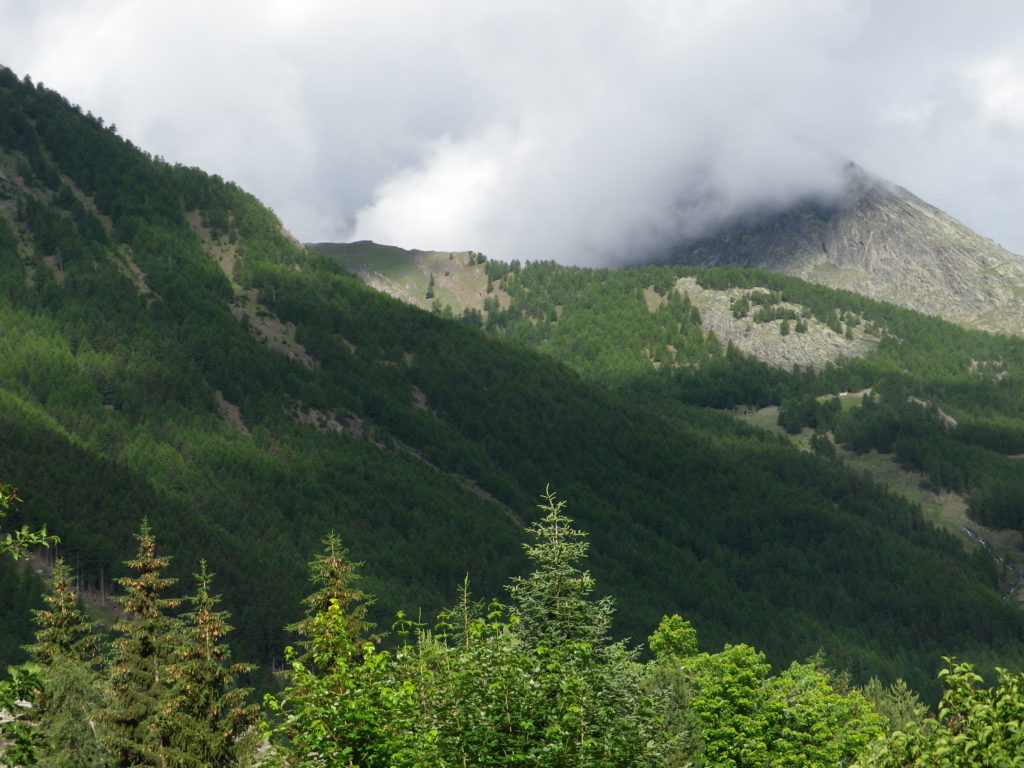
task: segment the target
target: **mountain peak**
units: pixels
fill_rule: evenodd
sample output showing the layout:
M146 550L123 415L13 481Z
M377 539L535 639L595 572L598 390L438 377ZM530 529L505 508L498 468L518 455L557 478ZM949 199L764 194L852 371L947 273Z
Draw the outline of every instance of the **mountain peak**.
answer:
M845 289L986 330L1019 333L1024 329L1020 319L1024 304L1019 296L1024 285L1024 260L901 187L851 162L845 169L846 182L841 193L831 200L804 200L782 210L742 217L704 238L675 246L668 260L680 264L761 268L792 275L835 288Z

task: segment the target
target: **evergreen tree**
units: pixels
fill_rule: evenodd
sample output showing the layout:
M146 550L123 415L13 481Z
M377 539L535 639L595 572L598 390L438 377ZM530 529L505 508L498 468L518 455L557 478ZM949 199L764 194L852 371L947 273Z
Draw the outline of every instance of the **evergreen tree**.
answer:
M579 569L576 564L585 559L589 545L585 540L586 533L573 528L571 519L562 513L567 503L547 491L539 508L546 514L526 529L535 542L524 545L527 556L534 564L534 569L527 577L515 577L508 588L513 601L513 612L519 622L519 633L529 645L554 647L571 642L601 643L606 642L614 608L610 597L592 600L594 580L590 573Z
M136 537L139 545L136 557L125 562L136 574L116 580L125 592L118 599L128 616L113 627L121 635L113 641L109 676L111 701L105 713L105 719L110 729L110 742L115 764L119 766L166 766L172 764L171 740L174 733L174 691L171 665L174 653L181 643L182 635L179 622L169 617L166 612L176 607L181 600L161 596L177 580L160 575L171 559L156 554L156 543L146 519Z
M82 614L70 567L59 557L55 563L49 584L48 593L43 598L47 608L32 611L37 627L35 643L27 647L35 662L44 666L50 665L59 657L86 663L91 666L98 663L99 645L93 633L93 624Z
M350 561L338 538L332 534L324 540L324 552L310 563L311 582L319 588L305 599L306 618L288 628L303 633L305 652L301 656L291 648L285 650L289 661L288 684L280 694L264 697L268 708L277 715L268 732L275 746L269 764L294 767L347 766L394 768L435 765L421 745L430 740L416 737L414 691L410 683L397 680L390 653L378 651L369 633L373 627L364 619L369 598L353 585L357 565Z
M27 648L39 666L40 691L37 703L39 729L45 734L47 743L40 753L38 765L55 768L91 768L105 764L106 753L103 726L98 716L104 702L104 691L97 668L99 664L99 644L93 632L93 624L82 614L70 569L61 558L55 562L48 592L44 597L47 608L33 612L37 626L36 642Z
M376 642L377 638L371 635L373 625L366 620L367 609L374 601L355 585L357 570L362 564L352 562L338 535L331 533L323 540L323 551L309 563L310 581L317 589L302 600L305 615L303 619L287 627L289 631L298 632L304 639L299 642L307 651L300 659L309 661L309 652L316 646L318 656L357 653L365 641ZM322 618L336 606L335 619L326 626Z
M866 685L861 688L860 692L886 721L886 730L889 735L898 730L905 730L921 723L925 716L927 709L918 696L901 678L887 688L876 678L871 678Z
M251 765L261 740L256 725L259 719L258 706L244 703L251 690L236 687L237 677L254 669L250 664L229 664L230 651L223 638L233 629L227 624L228 613L215 611L220 598L210 593L211 575L204 559L196 575L196 595L188 599L194 610L183 615L185 642L175 656L173 674L178 698L174 709L177 722L171 740L181 754L179 765L214 768Z
M106 701L107 693L99 672L88 663L59 655L47 666L40 670L39 725L46 738L46 745L40 752L38 763L42 768L97 768L108 765L107 728L100 716Z
M530 575L511 582L512 605L508 610L494 602L487 608L471 601L465 590L458 606L442 616L442 636L421 638L415 663L417 688L421 693L426 732L435 734L440 760L452 765L597 767L654 766L661 760L667 739L658 724L653 703L643 686L643 670L634 653L608 636L613 606L609 599L592 600L593 578L576 565L586 556L587 544L563 511L565 504L548 491L540 508L546 514L527 530L534 539L525 549L536 568Z

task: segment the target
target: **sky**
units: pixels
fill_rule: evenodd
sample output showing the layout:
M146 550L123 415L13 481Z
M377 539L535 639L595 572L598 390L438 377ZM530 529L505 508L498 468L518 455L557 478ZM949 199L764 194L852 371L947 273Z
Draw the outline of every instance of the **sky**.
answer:
M481 251L490 257L593 265L625 263L684 238L706 233L732 216L837 191L841 168L850 160L906 188L1017 253L1024 253L1024 3L1005 0L304 0L0 0L0 63L47 86L112 124L134 144L170 162L193 165L236 182L274 209L289 230L305 242L371 240L410 248Z

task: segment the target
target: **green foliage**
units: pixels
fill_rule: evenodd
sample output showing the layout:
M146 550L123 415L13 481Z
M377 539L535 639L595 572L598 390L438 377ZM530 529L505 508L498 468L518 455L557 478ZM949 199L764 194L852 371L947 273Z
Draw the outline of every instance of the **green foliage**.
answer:
M179 723L172 715L174 698L172 660L181 638L180 624L166 612L177 606L181 600L163 596L164 591L176 580L162 576L161 572L168 564L170 558L156 555L156 543L147 521L143 523L137 538L138 550L136 557L126 563L136 574L118 579L125 593L118 599L128 617L114 626L119 635L113 642L109 673L110 703L103 716L110 733L110 749L118 765L160 766L166 763Z
M684 620L676 614L663 617L658 627L648 640L648 645L656 660L670 662L698 654L697 633L689 621Z
M33 611L36 626L35 641L28 649L39 668L39 693L35 703L38 709L36 716L39 729L47 738L39 753L38 765L55 768L90 768L106 764L107 757L105 725L99 716L106 703L106 694L98 666L101 662L99 641L93 633L93 623L83 615L73 583L71 570L61 558L55 563L44 600L47 608Z
M586 554L586 544L563 511L565 504L548 491L540 508L544 515L527 529L533 538L526 551L534 566L528 576L514 579L509 586L513 604L508 609L494 602L486 606L471 601L465 587L457 607L440 615L437 635L424 634L405 665L422 697L421 711L441 764L485 766L657 766L671 739L661 730L652 696L644 687L644 673L633 652L607 635L612 607L608 599L592 600L593 578L577 566Z
M109 765L110 754L107 745L108 735L105 722L101 718L101 713L106 705L107 692L99 672L86 662L67 656L57 656L40 669L39 728L45 736L45 743L39 751L38 765L44 768L98 768Z
M0 541L0 554L7 553L16 559L24 557L31 548L39 546L47 547L60 541L56 536L48 536L45 526L37 531L30 531L28 526L23 526L20 530L12 533L6 533ZM12 503L20 501L16 488L9 484L0 484L0 518L6 517L6 511Z
M249 664L229 664L230 652L224 638L232 629L227 623L227 612L214 610L221 599L210 593L211 575L204 559L196 576L196 594L187 599L193 609L181 617L184 627L183 642L174 654L171 675L174 682L173 723L170 743L177 753L176 764L184 766L209 767L245 766L253 764L260 742L258 705L245 703L252 689L237 688L236 679L254 668Z
M1024 753L1024 730L1020 727L1024 714L1024 676L998 669L996 684L986 688L982 677L975 672L973 665L946 659L947 665L940 673L944 691L936 716L919 723L911 722L891 734L859 763L882 768L912 766L923 768L964 768L976 766L1018 766Z
M338 657L320 674L315 673L289 653L289 684L280 694L266 698L266 706L279 722L268 735L276 739L269 765L309 767L329 765L339 765L423 768L439 764L432 759L431 734L415 734L417 696L410 684L396 679L390 654L367 643L357 656ZM327 634L335 634L341 629L331 625L341 612L333 608L321 617L320 623Z
M425 766L435 764L428 759L430 738L415 735L416 692L410 683L397 679L390 653L377 650L367 634L371 627L365 620L367 597L353 586L357 565L350 561L338 538L331 534L324 542L324 552L310 563L311 581L318 589L305 599L306 617L293 627L306 637L306 652L301 656L289 647L286 652L288 685L278 694L265 696L265 704L275 720L266 735L276 740L271 764L285 766L356 765L363 766Z
M840 691L816 659L806 664L794 663L782 673L772 676L764 655L747 645L727 646L718 654L696 652L696 634L688 623L676 616L666 617L648 642L656 655L654 680L671 692L667 721L675 724L685 749L675 753L673 765L695 761L702 765L735 768L743 766L849 766L866 747L881 735L881 718L859 692Z
M456 606L439 614L434 633L421 630L412 646L401 615L395 628L405 644L393 652L379 649L365 615L370 598L354 586L357 568L333 533L309 566L314 591L305 601L306 616L294 626L306 637L306 653L288 652L287 684L279 694L265 696L272 719L262 730L272 743L259 762L266 766L562 766L569 768L636 766L926 766L1014 765L1024 747L1019 726L1024 712L1024 676L997 669L997 685L987 689L971 664L952 664L940 673L945 690L935 718L923 718L924 707L902 680L887 688L874 679L859 691L825 668L820 656L773 674L764 654L747 645L728 645L719 653L700 653L694 627L676 615L666 616L647 643L655 658L641 665L636 652L610 636L612 601L593 598L594 578L581 567L589 546L553 493L546 492L525 548L532 571L509 582L510 606L472 601L465 581ZM107 676L97 672L96 639L79 611L69 568L58 560L44 610L36 611L37 639L31 650L40 663L11 668L0 688L2 754L5 764L93 768L106 765L253 766L260 740L257 709L234 682L247 665L229 664L227 613L218 610L205 561L201 562L190 612L175 620L166 615L178 600L162 596L174 581L161 575L170 558L157 556L155 539L144 521L121 601L130 616L118 624Z
M14 766L35 766L40 749L46 744L46 736L39 728L34 716L34 709L40 685L37 668L31 665L24 665L19 667L8 667L8 678L0 681L0 711L6 713L6 717L0 719L0 755L7 764Z
M355 586L356 570L362 565L351 561L338 536L332 533L323 540L323 552L309 563L310 582L318 588L302 600L306 617L287 628L304 636L305 653L299 659L317 665L319 657L329 666L336 657L357 654L364 643L377 639L370 636L373 626L366 618L368 608L372 603L368 596ZM332 619L326 623L324 617L330 612ZM327 630L338 630L338 634L330 634Z

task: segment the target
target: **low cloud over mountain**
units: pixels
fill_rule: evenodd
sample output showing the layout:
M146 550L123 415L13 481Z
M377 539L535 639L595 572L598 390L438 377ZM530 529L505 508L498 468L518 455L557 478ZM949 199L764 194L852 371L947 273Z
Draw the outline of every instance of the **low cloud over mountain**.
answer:
M78 0L28 7L14 0L0 0L0 44L10 67L59 89L85 108L115 121L123 135L172 161L203 166L239 182L268 202L303 241L371 239L419 248L472 248L500 258L547 258L589 264L622 261L679 236L698 234L738 212L836 191L842 164L851 157L1018 252L1024 250L1024 225L1016 213L1024 203L1024 57L1024 8L1000 2L739 2L597 2L521 0L494 3L302 0L253 6L240 0L93 4Z

